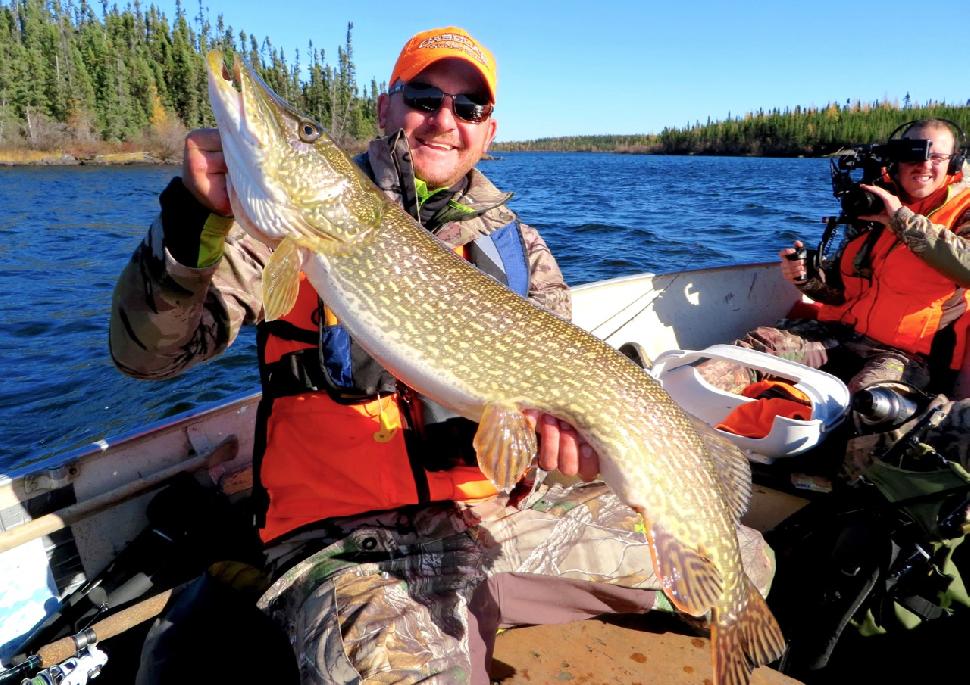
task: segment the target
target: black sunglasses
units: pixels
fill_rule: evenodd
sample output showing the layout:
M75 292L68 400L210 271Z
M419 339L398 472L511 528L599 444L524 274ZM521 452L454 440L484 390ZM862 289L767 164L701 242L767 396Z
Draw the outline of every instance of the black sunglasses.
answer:
M472 94L462 93L458 94L446 93L438 87L418 82L399 83L388 91L389 96L400 91L405 104L413 109L431 113L436 112L442 107L445 95L452 99L452 111L457 118L470 123L480 123L486 121L490 116L493 110L493 104L479 102L480 97Z

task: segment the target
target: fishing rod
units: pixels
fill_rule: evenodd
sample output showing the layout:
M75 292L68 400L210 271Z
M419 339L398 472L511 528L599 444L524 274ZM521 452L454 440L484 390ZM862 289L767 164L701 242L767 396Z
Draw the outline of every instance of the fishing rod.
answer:
M23 662L13 668L0 672L0 685L9 685L27 683L31 685L84 685L88 679L98 676L108 657L97 648L97 643L115 636L160 614L174 591L169 589L100 620L74 635L59 639L42 647Z

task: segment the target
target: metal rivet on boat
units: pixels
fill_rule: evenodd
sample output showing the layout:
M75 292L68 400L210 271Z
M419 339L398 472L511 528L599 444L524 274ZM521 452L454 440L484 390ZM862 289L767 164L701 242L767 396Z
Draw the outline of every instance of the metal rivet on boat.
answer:
M23 480L23 485L25 494L32 496L45 492L69 485L77 471L65 466L61 466L25 476Z

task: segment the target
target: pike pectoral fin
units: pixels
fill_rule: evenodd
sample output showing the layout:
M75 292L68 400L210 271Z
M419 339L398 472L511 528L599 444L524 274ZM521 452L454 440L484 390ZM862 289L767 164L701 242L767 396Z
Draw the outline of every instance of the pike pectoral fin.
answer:
M680 610L694 616L701 616L714 606L721 592L721 575L711 560L686 546L660 526L647 522L647 534L655 571L660 579L663 591L674 605ZM646 514L641 512L646 522Z
M262 286L265 321L276 320L287 314L295 305L299 289L299 276L302 263L299 245L290 238L285 238L275 250L264 268Z
M536 454L537 443L534 429L520 409L514 406L495 403L486 405L479 422L479 426L473 441L480 469L493 483L498 490L509 491L527 470Z

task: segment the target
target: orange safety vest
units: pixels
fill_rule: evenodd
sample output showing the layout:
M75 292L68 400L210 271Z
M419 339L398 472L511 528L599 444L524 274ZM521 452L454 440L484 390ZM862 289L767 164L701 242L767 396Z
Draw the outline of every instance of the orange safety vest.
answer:
M912 354L928 355L942 317L942 306L960 287L922 260L900 241L892 230L884 229L872 247L870 258L872 278L867 278L854 271L853 261L871 235L867 232L849 242L844 249L839 266L844 288L845 302L838 305L820 304L816 317L823 321L838 321L875 340ZM970 189L964 189L928 215L934 223L952 229L957 219L970 209ZM966 327L957 327L955 348L950 362L951 368L959 368L966 344ZM970 292L964 291L964 298L970 308Z
M392 509L421 502L404 437L404 425L396 394L364 403L339 404L324 393L313 392L276 400L267 427L267 451L273 457L263 460L260 475L269 497L264 526L259 531L262 540L268 541L300 527L326 518L358 514L366 511ZM464 500L488 497L497 492L477 467L459 466L445 471L424 472L428 487L428 501Z
M338 323L306 278L302 277L296 305L274 328L264 326L259 338L264 395L260 405L254 449L254 468L257 478L256 507L266 513L258 520L260 537L266 542L323 519L389 509L431 501L456 501L485 498L496 494L495 488L476 466L456 466L443 470L427 471L408 447L410 427L400 394L371 373L370 386L377 388L376 396L346 398L330 387L291 394L275 394L266 390L278 386L269 381L270 369L321 348L320 336L329 335ZM528 264L516 222L495 241L503 272L513 274L508 285L525 296L528 289ZM325 375L331 378L341 375L340 368L327 358ZM342 354L329 353L331 357L351 358L349 350ZM266 332L288 330L286 337Z

